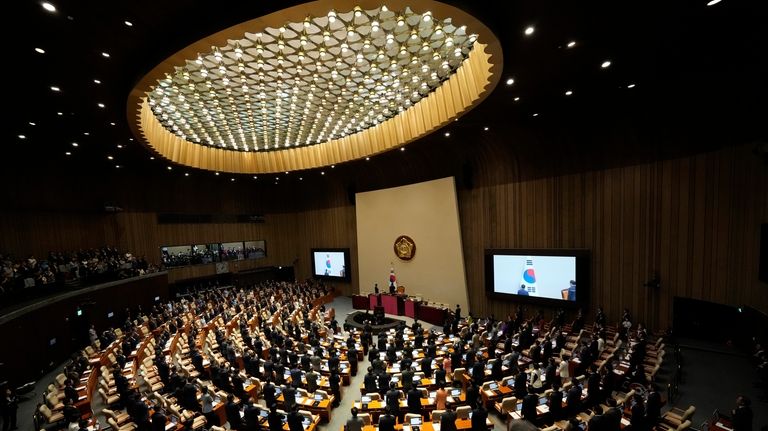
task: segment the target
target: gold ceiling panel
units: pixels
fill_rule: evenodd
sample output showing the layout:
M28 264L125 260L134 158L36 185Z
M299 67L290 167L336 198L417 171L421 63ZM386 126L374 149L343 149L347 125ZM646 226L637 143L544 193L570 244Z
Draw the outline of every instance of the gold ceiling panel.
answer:
M239 173L265 173L315 168L357 159L395 148L427 134L479 103L498 83L502 60L499 43L486 27L459 9L432 1L376 3L372 2L318 1L290 8L229 28L185 48L153 69L132 91L128 100L129 124L150 148L173 162L202 169Z

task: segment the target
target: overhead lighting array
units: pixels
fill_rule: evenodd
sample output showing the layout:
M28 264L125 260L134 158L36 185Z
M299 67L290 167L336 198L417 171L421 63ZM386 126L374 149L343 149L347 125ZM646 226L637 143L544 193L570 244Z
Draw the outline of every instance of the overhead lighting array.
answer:
M348 11L329 11L326 16L308 17L301 22L290 22L279 28L267 28L258 33L246 33L242 38L187 60L185 66L177 67L147 93L148 101L155 116L168 131L189 142L237 151L265 151L317 144L344 137L377 125L409 108L436 89L460 67L472 49L476 36L447 18L438 19L429 12L417 13L408 8L402 11L390 11L384 7L368 10L358 8Z

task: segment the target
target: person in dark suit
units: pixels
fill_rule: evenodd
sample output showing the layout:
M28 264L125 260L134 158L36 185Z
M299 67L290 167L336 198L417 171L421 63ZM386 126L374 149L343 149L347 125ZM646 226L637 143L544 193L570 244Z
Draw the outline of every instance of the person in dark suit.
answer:
M283 398L284 398L283 402L286 411L291 411L296 404L296 389L292 386L287 386L283 391Z
M538 423L537 422L537 414L536 407L538 403L538 397L534 394L530 393L523 398L521 411L522 417L526 420L534 424Z
M482 384L485 378L485 363L482 361L478 361L473 365L472 370L472 377L473 381L477 384Z
M477 385L476 385L474 380L472 380L466 389L466 393L465 397L466 401L469 406L475 406L479 397L479 390Z
M422 413L421 397L422 393L418 388L412 387L407 394L407 404L409 413L417 414L421 415Z
M396 419L392 413L388 405L384 414L379 417L378 426L379 431L395 431Z
M444 368L443 367L442 363L438 363L438 368L435 372L434 375L435 379L435 383L436 385L441 387L445 385L446 381L446 372Z
M528 392L527 385L527 376L525 372L520 368L519 372L515 378L514 385L514 395L519 399L523 399Z
M457 416L455 412L452 408L448 407L442 415L440 421L440 427L441 431L457 431L456 424Z
M196 411L200 411L201 409L200 405L197 400L197 388L194 386L192 378L189 378L186 383L182 389L182 406L190 410Z
M521 285L517 292L518 295L525 296L529 296L529 294L525 286L526 285Z
M377 378L373 373L372 367L368 367L366 375L364 377L364 383L365 391L369 393L378 392Z
M582 388L579 383L574 381L574 383L568 391L566 399L567 403L568 415L575 416L581 409L581 402Z
M420 366L421 364L421 370L424 374L426 378L431 378L432 376L432 362L433 358L429 356L425 356L425 357L421 359Z
M277 406L278 405L274 404L270 406L270 411L267 418L268 426L269 431L282 431L282 426L283 422L282 421L283 415L277 412Z
M392 382L389 390L386 394L386 409L393 415L400 419L401 413L400 414L399 401L401 396L401 392L396 388L396 383Z
M276 388L268 378L262 390L264 399L265 399L266 405L270 406L276 403Z
M347 359L350 365L351 376L356 376L358 371L358 352L353 344L347 351Z
M563 393L560 389L559 385L555 383L552 388L552 393L550 394L548 404L550 413L552 417L555 421L562 419L563 415L562 403L563 399Z
M411 389L413 385L413 381L414 373L409 366L408 368L403 369L401 374L403 390L407 392Z
M338 407L341 399L340 386L340 376L336 371L332 371L330 376L328 380L331 392L334 396L334 400L332 404L333 407Z
M471 424L471 431L485 431L488 429L486 423L488 416L488 412L484 407L482 402L478 402L476 408L472 411Z
M587 400L587 404L589 407L597 405L600 402L602 393L601 391L600 384L601 379L599 374L597 372L597 367L593 364L591 367L591 373L587 380L588 395Z
M737 407L732 412L732 422L734 431L752 431L753 414L751 407L751 400L744 396L739 396L737 399Z
M661 407L662 403L660 394L652 382L648 387L648 391L646 405L646 419L648 426L654 426L658 421L661 415Z
M298 412L298 408L295 404L290 411L287 416L287 422L290 431L304 431L303 422L303 416Z
M230 394L227 397L227 403L225 406L225 411L227 419L230 429L237 430L242 430L243 428L242 420L240 414L239 407L235 404L234 400L234 396Z
M243 414L243 418L245 422L245 431L259 431L260 427L259 422L259 409L254 405L250 399L247 399Z
M605 429L613 431L621 429L621 419L623 415L622 411L617 406L616 400L610 396L606 401L608 408L603 415L605 419Z
M155 410L151 418L151 431L165 431L167 419L166 415L163 412L158 405Z

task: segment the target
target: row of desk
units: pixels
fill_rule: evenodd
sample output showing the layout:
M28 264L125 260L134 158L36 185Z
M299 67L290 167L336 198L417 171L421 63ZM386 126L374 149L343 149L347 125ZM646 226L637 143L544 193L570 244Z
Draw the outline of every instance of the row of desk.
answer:
M405 316L420 320L436 325L443 325L449 311L444 308L429 305L423 301L417 301L404 295L386 294L370 294L368 295L353 295L353 308L365 310L373 310L378 306L382 306L386 314L401 316Z

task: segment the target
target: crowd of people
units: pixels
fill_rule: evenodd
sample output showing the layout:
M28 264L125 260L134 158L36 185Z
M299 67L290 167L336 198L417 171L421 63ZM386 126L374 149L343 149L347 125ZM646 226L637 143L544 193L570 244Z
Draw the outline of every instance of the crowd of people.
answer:
M162 262L165 267L176 267L211 263L215 262L263 258L265 255L265 249L256 247L224 247L220 244L210 244L202 246L194 245L186 249L173 251L173 248L168 248L164 247L162 251Z
M4 297L4 303L12 302L16 298L27 298L36 296L58 287L63 287L68 280L82 286L123 279L157 271L157 267L151 264L142 256L136 256L129 252L123 252L108 246L103 248L65 252L50 252L46 258L39 259L33 255L20 259L7 254L0 254L0 296Z

